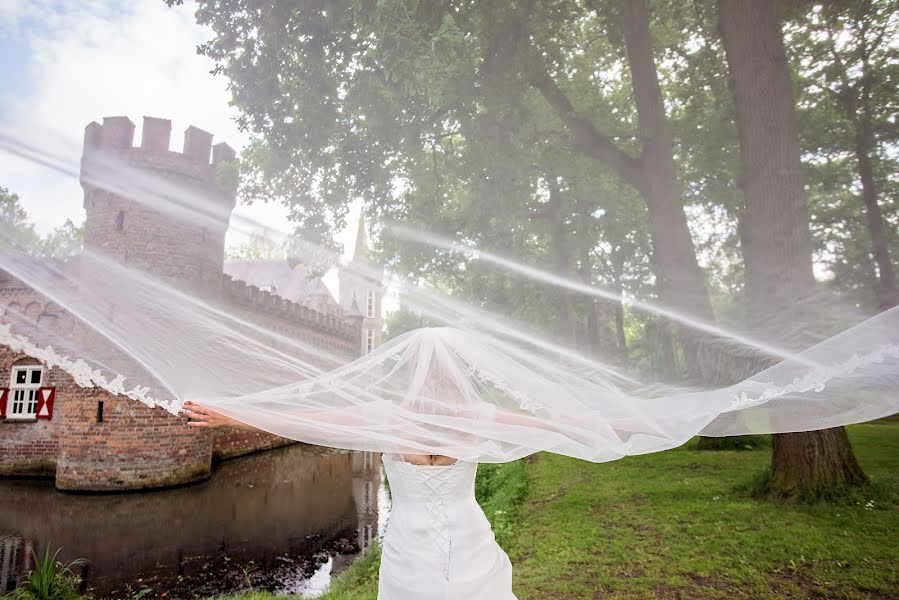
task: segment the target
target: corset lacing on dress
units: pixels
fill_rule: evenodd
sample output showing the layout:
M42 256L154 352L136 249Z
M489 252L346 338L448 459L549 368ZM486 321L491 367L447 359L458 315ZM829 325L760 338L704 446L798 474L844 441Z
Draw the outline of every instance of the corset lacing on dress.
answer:
M442 568L444 577L448 579L452 544L452 539L450 535L447 508L444 500L446 489L452 482L451 478L455 467L460 463L458 461L448 465L420 465L408 462L399 457L394 460L409 469L426 491L426 495L424 505L430 517L427 526L427 533L436 546L442 558Z

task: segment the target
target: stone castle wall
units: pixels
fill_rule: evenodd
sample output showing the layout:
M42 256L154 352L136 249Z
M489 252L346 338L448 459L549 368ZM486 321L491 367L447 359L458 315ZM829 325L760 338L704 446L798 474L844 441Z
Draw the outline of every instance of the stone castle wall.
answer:
M184 151L180 153L169 151L171 124L168 120L145 117L140 146L133 146L135 125L126 117L106 117L102 124L92 123L86 127L81 175L86 215L85 246L86 250L102 252L126 264L137 266L154 274L216 288L221 277L224 254L224 241L229 219L236 202L236 189L233 183L222 184L218 173L234 164L235 152L225 144L212 145L212 135L191 126L184 133Z
M193 288L232 313L289 340L284 350L326 370L335 367L335 361L349 361L359 355L360 319L348 321L302 306L223 275L224 237L235 199L234 188L220 185L217 168L234 161L234 152L225 144L211 145L212 135L192 127L185 132L184 153L169 152L170 121L145 117L141 145L133 147L134 125L125 117L112 117L86 127L81 179L85 194L85 248ZM57 387L52 420L0 420L0 475L53 475L59 489L102 491L132 490L188 483L209 476L212 458L227 458L291 443L274 435L241 431L205 430L188 426L186 419L98 389L81 388L68 375L56 368L45 369L44 385ZM81 336L73 318L20 282L0 273L0 314L3 322L23 327L37 322ZM13 363L34 360L0 345L0 386L7 386ZM177 202L187 191L196 202L187 207Z
M102 491L149 488L189 482L208 476L213 445L211 433L186 426L186 419L175 417L159 408L153 409L126 397L113 395L101 389L81 387L61 369L44 367L42 386L57 388L52 419L0 419L0 475L35 476L54 476L58 489ZM40 322L45 327L52 318L55 329L70 332L75 329L72 317L14 278L0 278L0 298L3 321L14 324L13 331L29 336L31 323ZM12 366L41 363L38 360L0 344L0 386L9 388ZM33 333L36 342L40 344L39 334Z
M293 443L293 441L272 434L232 429L218 429L214 431L213 458L217 460L222 460L265 450L273 449Z
M65 412L61 420L58 455L55 476L57 489L104 491L151 488L187 483L207 477L210 472L212 449L212 431L193 428L186 424L186 419L175 417L160 408L152 408L123 396L112 396L101 391L92 396L78 395L66 398ZM103 417L101 422L97 417L98 402L103 402Z
M54 420L24 420L0 419L0 475L42 476L55 474L56 462L59 451L59 438L62 427L60 417L65 411L65 401L63 397L69 398L90 392L74 386L69 390L68 383L72 380L56 370L49 370L44 372L43 385L54 386L60 391L65 390L65 394L58 394L54 405ZM21 326L22 321L45 324L50 319L59 319L59 312L46 299L25 287L17 280L7 276L0 276L0 314L4 323L13 323ZM38 360L0 345L0 387L9 387L13 366L39 364Z
M160 408L150 408L126 397L113 395L99 389L82 388L67 374L55 368L45 369L43 385L57 388L52 420L0 419L0 475L54 476L59 490L111 491L163 487L191 482L209 476L212 458L224 459L290 444L290 440L269 434L232 430L209 431L188 426L185 418L173 416ZM304 359L323 368L333 367L333 363L322 358L325 352L351 361L358 329L329 316L284 302L280 298L238 282L227 282L225 288L239 290L247 297L226 299L232 313L252 320L268 330L322 348L322 354L309 353ZM52 317L60 328L72 329L70 316L16 280L8 278L0 281L0 312L3 322L15 322L18 313L27 314L27 322L45 322ZM0 386L8 386L12 366L24 364L40 364L37 360L0 344ZM22 323L16 330L28 334Z
M23 421L0 419L0 475L45 476L54 476L56 467L56 462L59 451L59 439L60 419ZM11 352L3 346L0 350L0 368L5 373L10 373L12 366L22 364L37 364L38 361L25 355ZM49 377L45 374L45 379L51 386L60 384L58 373L52 373ZM55 402L55 415L64 413L64 402Z

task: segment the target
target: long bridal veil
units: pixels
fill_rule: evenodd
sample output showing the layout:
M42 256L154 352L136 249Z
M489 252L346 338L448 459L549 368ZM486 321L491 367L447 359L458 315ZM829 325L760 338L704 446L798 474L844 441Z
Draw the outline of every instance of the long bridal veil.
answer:
M389 283L405 303L441 326L414 329L349 362L346 356L359 350L299 337L222 301L222 290L190 278L164 277L142 262L117 256L110 248L90 243L77 255L61 262L25 253L8 234L0 261L5 295L0 343L66 372L80 385L100 388L178 415L182 403L189 399L275 434L310 443L360 450L436 454L488 462L510 461L544 449L596 462L676 447L696 435L716 436L813 430L866 421L899 412L899 308L866 318L833 296L815 305L814 318L765 336L721 328L681 316L663 306L635 302L633 307L699 332L707 341L707 354L725 370L743 372L743 377L718 385L668 383L652 372L635 373L551 339L545 332L504 315L488 312L421 284L394 279ZM168 222L201 229L221 223L222 213L209 209L195 191L110 157L100 158L81 175L91 186L166 215ZM564 286L587 297L600 291L521 264L514 274L550 288ZM4 147L62 172L78 172L65 160L4 135ZM322 327L351 339L359 330L342 316L320 315ZM261 313L296 310L272 293ZM511 268L496 257L482 256L482 268ZM165 247L172 231L146 231ZM407 235L399 228L382 235Z

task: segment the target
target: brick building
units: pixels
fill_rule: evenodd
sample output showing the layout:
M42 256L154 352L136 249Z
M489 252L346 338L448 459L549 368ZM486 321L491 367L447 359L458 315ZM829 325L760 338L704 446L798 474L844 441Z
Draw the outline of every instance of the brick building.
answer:
M380 279L375 275L341 281L341 302L336 301L320 280L309 280L302 266L291 268L281 264L224 264L224 242L230 216L236 201L236 184L222 177L237 155L226 143L212 144L212 135L193 126L185 131L183 153L169 151L171 121L145 116L140 145L133 145L135 125L126 117L108 117L86 126L81 174L86 214L84 247L172 281L246 319L349 360L380 343ZM80 387L66 372L44 365L39 359L0 344L0 401L0 475L53 476L58 489L101 491L130 490L178 485L208 477L213 458L226 458L290 443L275 436L230 430L205 430L188 427L186 419L97 388ZM187 188L203 202L202 226L138 197L141 192L105 184L95 174L108 163L127 166L136 187L142 184L132 173L146 173ZM9 274L0 272L0 324L7 324L24 314L26 323L55 329L78 338L80 322ZM355 261L364 263L368 273L379 273L366 259L364 224L360 222Z

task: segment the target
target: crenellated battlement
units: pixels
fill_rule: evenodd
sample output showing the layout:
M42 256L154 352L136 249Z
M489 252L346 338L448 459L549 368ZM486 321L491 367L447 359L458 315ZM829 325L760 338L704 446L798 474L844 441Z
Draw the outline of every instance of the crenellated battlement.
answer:
M359 336L359 324L354 324L340 318L317 311L300 303L294 302L230 276L225 273L222 285L223 298L227 302L234 303L283 320L299 326L315 329L327 334L338 337L354 344Z
M237 194L236 152L225 143L213 144L213 135L194 126L186 128L182 152L169 151L172 125L170 120L144 116L141 140L135 145L135 124L126 116L104 117L102 124L93 121L85 129L80 181L84 190L85 226L85 248L102 253L157 274L178 279L202 287L214 294L221 276L224 257L224 241Z
M213 134L193 126L187 127L183 137L183 152L169 151L172 125L170 120L144 116L140 145L134 145L135 124L126 116L103 117L103 123L91 122L85 129L82 160L82 186L90 186L91 182L85 179L91 175L91 159L100 156L111 157L129 167L152 169L170 175L179 175L210 186L223 195L232 209L236 200L236 181L224 184L216 175L216 169L224 163L233 163L236 159L236 151L223 142L213 145Z

